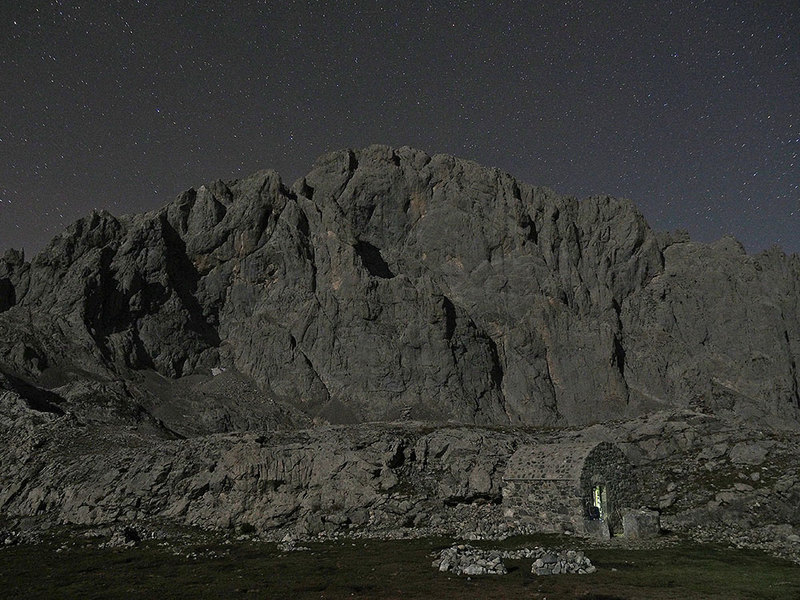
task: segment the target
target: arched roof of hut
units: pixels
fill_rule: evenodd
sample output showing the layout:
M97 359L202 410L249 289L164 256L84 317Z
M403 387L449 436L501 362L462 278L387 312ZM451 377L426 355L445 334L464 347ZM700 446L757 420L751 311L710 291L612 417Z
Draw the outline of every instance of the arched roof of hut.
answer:
M592 441L588 442L573 441L551 444L526 445L519 448L510 458L504 475L504 480L564 480L579 481L586 460L589 455L601 442Z

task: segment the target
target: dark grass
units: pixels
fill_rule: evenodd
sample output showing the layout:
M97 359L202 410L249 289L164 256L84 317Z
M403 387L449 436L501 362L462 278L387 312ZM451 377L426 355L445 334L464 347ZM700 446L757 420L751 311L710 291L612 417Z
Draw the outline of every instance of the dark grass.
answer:
M760 553L709 546L688 545L657 550L587 549L587 554L598 568L597 574L541 577L530 576L530 561L506 561L511 573L503 577L465 578L439 572L431 567L432 554L451 543L443 538L400 541L353 541L310 544L311 551L282 553L275 545L245 542L188 544L176 557L174 547L162 547L151 541L130 549L104 550L93 547L83 539L57 553L63 539L36 546L19 546L0 550L0 598L160 598L431 598L622 599L800 599L800 567ZM546 539L515 538L501 544L505 547L541 545ZM572 547L579 547L579 540L569 540ZM198 558L186 558L194 551Z

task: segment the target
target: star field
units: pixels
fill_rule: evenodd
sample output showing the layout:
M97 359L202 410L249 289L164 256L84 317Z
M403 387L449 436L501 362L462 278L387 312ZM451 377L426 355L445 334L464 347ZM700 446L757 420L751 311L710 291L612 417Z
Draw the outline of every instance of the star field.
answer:
M276 168L288 184L308 170L316 157L330 150L384 143L453 154L506 170L523 181L579 197L606 193L632 199L655 229L688 229L693 238L707 242L732 233L753 253L777 244L788 252L800 252L800 106L800 6L796 0L718 1L413 2L161 2L4 2L0 8L0 247L25 247L29 257L69 223L97 207L119 214L161 207L182 190L214 179L244 176L260 168Z

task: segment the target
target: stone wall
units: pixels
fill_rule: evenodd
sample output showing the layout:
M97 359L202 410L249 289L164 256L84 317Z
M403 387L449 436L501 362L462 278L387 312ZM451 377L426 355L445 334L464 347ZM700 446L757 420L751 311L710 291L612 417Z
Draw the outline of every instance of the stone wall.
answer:
M561 532L567 530L581 533L585 533L583 500L579 495L577 482L564 480L521 481L507 481L503 491L503 500L506 516L533 525L543 532Z
M639 488L632 467L618 447L610 443L604 442L599 444L567 445L552 453L540 452L541 448L523 449L520 456L524 461L516 460L533 472L556 472L561 465L568 465L574 477L552 478L523 477L518 468L511 473L514 477L509 477L508 471L504 482L503 501L505 517L536 526L540 531L557 532L567 530L583 534L590 534L598 529L588 522L589 510L593 503L593 489L598 485L605 487L606 499L604 520L608 526L604 531L613 533L622 531L622 512L626 509L639 507ZM529 458L538 454L543 459L555 464L528 466ZM564 451L567 447L576 453L565 458Z

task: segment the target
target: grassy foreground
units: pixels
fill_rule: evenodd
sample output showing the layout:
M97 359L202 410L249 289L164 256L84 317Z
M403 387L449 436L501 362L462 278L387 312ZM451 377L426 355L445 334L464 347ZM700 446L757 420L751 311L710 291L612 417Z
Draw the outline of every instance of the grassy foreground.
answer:
M592 575L530 576L530 561L506 561L511 573L502 577L464 578L432 569L433 553L450 544L449 540L425 539L400 541L360 540L310 544L310 550L284 553L273 544L238 542L227 544L194 543L177 547L148 542L129 549L100 549L83 540L66 544L61 539L36 546L19 546L0 550L0 587L2 598L292 598L426 598L627 599L800 599L800 567L759 553L708 546L686 545L657 550L587 549L587 554L599 570ZM547 545L548 540L518 538L504 542L503 547ZM579 540L570 540L571 547L580 548ZM482 543L489 548L498 544Z

